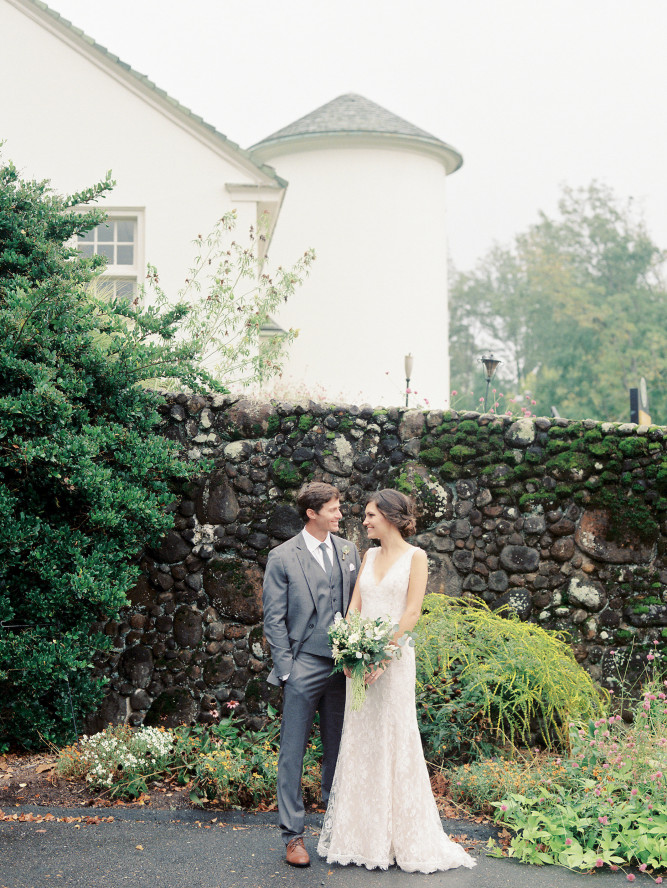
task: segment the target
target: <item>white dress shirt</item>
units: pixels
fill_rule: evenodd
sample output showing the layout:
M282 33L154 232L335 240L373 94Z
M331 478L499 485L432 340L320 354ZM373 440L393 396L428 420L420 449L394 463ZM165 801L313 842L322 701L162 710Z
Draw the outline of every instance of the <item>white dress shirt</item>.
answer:
M325 570L321 546L322 542L326 545L331 564L334 564L334 557L333 544L329 533L324 541L320 541L304 528L302 532L303 537L310 552L323 570Z

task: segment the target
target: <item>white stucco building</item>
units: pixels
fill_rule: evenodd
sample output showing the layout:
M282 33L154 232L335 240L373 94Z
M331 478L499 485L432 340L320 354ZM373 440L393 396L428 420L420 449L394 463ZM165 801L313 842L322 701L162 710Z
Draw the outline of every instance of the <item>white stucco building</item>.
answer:
M261 141L251 148L253 159L272 164L289 183L270 253L290 262L305 240L318 254L309 278L276 318L279 324L302 330L292 347L284 375L294 380L308 379L313 386L356 403L397 404L405 400L404 355L414 355L413 386L421 397L440 407L449 401L446 209L446 176L461 167L461 154L442 141L359 95L343 95Z
M199 234L207 234L222 215L235 207L239 213L238 230L243 237L266 209L275 225L286 184L271 169L258 166L251 156L38 0L0 0L0 82L6 85L0 98L0 141L4 140L3 157L12 160L25 177L49 180L60 193L74 193L93 185L110 169L117 184L102 204L115 224L95 234L92 246L110 257L107 275L123 287L134 287L144 279L147 261L158 268L162 287L171 295L179 292L196 255L191 241Z
M414 355L413 387L434 406L445 406L448 400L446 177L461 165L462 157L447 144L359 95L342 95L245 151L50 9L42 0L0 0L0 78L10 86L0 99L0 140L5 140L3 153L25 176L50 179L56 191L73 193L96 182L110 169L118 185L104 203L112 224L96 231L81 248L104 253L110 261L105 275L126 295L143 280L147 261L159 269L162 288L171 295L180 291L194 258L193 237L209 232L217 219L233 207L237 210L239 239L268 212L270 265L290 265L310 246L318 253L309 279L275 318L278 327L300 329L287 361L282 388L287 393L309 392L324 399L389 405L404 403L403 357L410 352Z

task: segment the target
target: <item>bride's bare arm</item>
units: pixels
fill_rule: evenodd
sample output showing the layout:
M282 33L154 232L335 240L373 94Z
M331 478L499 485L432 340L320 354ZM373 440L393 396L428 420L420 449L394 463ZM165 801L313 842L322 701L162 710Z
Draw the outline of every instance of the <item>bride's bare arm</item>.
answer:
M394 638L396 642L406 633L411 631L417 623L420 617L426 588L428 574L427 557L425 552L421 549L417 549L412 558L406 605L404 612L399 622L399 628Z

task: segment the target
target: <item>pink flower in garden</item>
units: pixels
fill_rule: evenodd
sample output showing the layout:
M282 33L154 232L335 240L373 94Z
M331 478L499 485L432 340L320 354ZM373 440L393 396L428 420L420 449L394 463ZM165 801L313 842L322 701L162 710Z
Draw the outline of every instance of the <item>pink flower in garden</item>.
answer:
M655 658L654 654L650 653L647 655L647 659L650 661L654 660Z
M451 396L456 396L458 393L458 391L456 390L452 390L451 392Z
M614 872L618 871L619 867L616 865L615 864L611 864L610 866L610 870Z
M600 858L597 858L596 861L595 866L598 867L598 868L603 866L604 865L604 861Z
M571 846L572 844L572 840L571 838L567 838L565 841L565 845L567 846Z
M634 787L631 791L631 796L636 796L638 792L639 791L635 788Z
M429 400L426 398L424 398L424 402L426 406L429 406L430 404Z
M599 815L598 820L601 824L606 825L608 824L608 819L607 815L603 815L605 816L600 816Z
M656 884L662 884L663 880L662 877L657 877L655 880Z
M536 400L531 399L531 405L536 405Z
M635 874L628 874L627 876L627 880L631 882L634 882L636 878L634 875Z
M240 705L238 701L232 700L229 701L224 705L229 709L233 711L234 710Z
M601 795L601 791L599 787L596 787L594 790L594 794L599 797Z
M647 865L644 863L639 866L639 870L642 872L645 872L647 868Z
M504 812L507 811L507 806L503 804L503 805L500 806L500 810Z

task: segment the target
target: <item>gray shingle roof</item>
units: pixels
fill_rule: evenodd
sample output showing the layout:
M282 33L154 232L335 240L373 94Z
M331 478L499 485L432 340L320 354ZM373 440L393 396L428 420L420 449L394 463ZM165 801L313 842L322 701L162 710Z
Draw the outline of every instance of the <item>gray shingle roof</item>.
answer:
M284 187L287 183L279 177L271 166L259 163L251 156L250 152L242 148L196 114L168 94L147 77L136 70L119 58L45 3L44 0L24 0L24 2L36 8L64 26L77 36L80 40L93 48L133 77L173 109L193 122L207 130L216 139L225 144L228 150L237 153L243 157L245 161L260 169L263 173Z
M345 134L382 134L406 137L424 142L451 152L460 158L459 167L462 159L456 150L433 135L407 121L368 99L356 94L346 94L340 96L274 133L252 146L252 150L274 143L297 139L301 136L307 136Z

